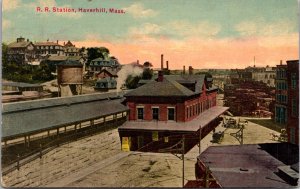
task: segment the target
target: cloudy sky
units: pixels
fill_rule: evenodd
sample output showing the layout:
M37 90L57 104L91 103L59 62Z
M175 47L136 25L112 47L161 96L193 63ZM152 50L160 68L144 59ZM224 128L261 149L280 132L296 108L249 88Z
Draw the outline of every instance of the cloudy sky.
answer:
M111 54L115 56L124 64L139 60L140 62L149 61L156 67L160 67L160 54L164 54L165 58L169 63L171 69L181 69L183 65L199 68L242 68L253 65L253 57L256 56L256 66L274 66L282 60L298 59L298 37L298 4L296 0L172 0L144 0L137 1L129 0L8 0L3 0L2 25L2 38L5 43L14 42L19 35L34 41L59 40L60 44L70 39L78 47L84 46L89 47L104 46L110 49ZM125 10L125 14L85 13L40 13L36 11L37 7L51 7L88 8L112 8Z

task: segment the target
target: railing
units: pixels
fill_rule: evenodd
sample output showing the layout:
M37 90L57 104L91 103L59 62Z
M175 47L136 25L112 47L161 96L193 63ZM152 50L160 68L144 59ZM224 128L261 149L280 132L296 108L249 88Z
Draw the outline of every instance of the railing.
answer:
M5 175L15 170L19 170L20 168L28 163L40 158L47 153L56 148L60 145L72 142L72 141L93 135L98 134L96 133L102 132L113 129L114 128L123 123L126 121L126 117L122 117L120 118L112 119L108 121L103 122L100 124L96 124L89 127L85 127L81 129L69 131L68 133L62 133L57 136L54 140L43 145L41 143L39 149L35 150L32 151L21 156L18 153L17 158L16 158L6 164L8 165L4 167L2 165L2 175Z

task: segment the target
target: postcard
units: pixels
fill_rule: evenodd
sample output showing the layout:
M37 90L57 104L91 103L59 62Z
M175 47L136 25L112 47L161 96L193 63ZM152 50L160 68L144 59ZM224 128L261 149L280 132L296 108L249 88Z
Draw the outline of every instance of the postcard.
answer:
M2 0L2 54L1 181L2 187L208 187L213 188L230 187L298 187L299 171L299 18L298 1L294 0L186 0L122 0Z

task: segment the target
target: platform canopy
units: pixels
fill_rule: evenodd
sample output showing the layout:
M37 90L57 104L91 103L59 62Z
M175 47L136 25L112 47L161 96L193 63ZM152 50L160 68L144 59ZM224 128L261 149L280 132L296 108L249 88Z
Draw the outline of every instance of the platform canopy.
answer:
M18 137L27 134L35 133L73 124L91 120L98 118L123 112L128 111L127 107L121 103L121 99L115 93L106 94L82 95L83 96L56 98L38 100L4 104L2 112L2 139Z
M125 130L129 130L150 131L174 131L191 132L195 132L199 129L201 125L202 129L204 127L214 120L219 116L229 109L228 107L214 106L200 114L199 116L192 120L188 122L184 122L168 121L167 122L161 121L128 121L121 126L119 127L119 131Z

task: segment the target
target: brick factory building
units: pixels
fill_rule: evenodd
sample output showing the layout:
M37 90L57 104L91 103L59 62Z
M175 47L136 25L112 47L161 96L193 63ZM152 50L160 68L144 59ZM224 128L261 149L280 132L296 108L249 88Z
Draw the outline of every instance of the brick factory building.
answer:
M287 76L288 92L287 90L288 97L288 101L287 112L288 112L287 116L288 116L287 120L287 125L288 141L295 144L299 145L299 60L289 60L291 61L287 61Z
M295 144L299 144L299 60L291 60L286 62L288 64L283 64L277 65L276 88L275 116L274 119L275 122L283 125L283 127L286 127L288 136L288 141Z
M152 151L156 152L160 150L177 144L182 139L183 135L186 137L184 150L187 151L192 147L199 142L200 125L201 127L201 139L205 136L217 126L220 121L219 116L229 108L216 106L217 87L209 87L207 80L205 75L165 75L160 71L157 79L151 81L132 91L125 94L126 99L126 103L130 111L128 121L118 128L123 150L142 151Z

